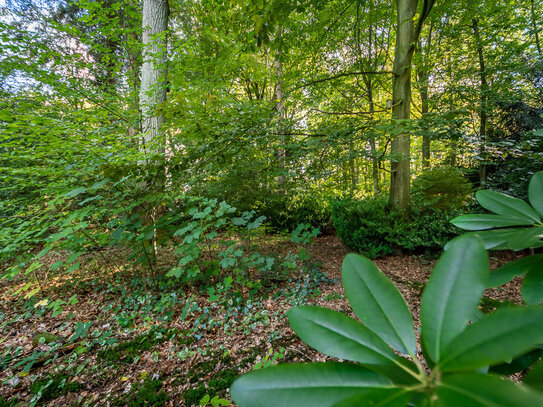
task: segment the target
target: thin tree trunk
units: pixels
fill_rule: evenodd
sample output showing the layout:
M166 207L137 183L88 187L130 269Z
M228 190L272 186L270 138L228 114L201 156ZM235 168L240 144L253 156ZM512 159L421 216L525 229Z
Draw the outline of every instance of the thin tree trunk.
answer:
M531 16L533 31L534 32L536 45L539 55L543 54L542 53L540 42L536 16L535 9L534 0L530 0L531 6Z
M373 194L376 195L379 193L379 162L377 156L377 144L376 140L372 136L369 140L370 149L372 157L372 174L373 190ZM369 118L373 119L374 113L373 88L373 84L370 77L369 79L368 86L367 90L368 90L369 114Z
M274 97L276 102L276 109L278 114L279 130L278 134L284 133L285 112L284 103L283 76L283 67L281 59L282 55L280 47L276 52L274 65L275 69L276 82L275 89L275 93ZM286 165L286 153L285 149L280 147L277 151L277 156L279 165L284 172ZM284 173L278 177L278 190L280 194L284 194L285 192L282 187L286 180ZM279 28L278 37L279 43L281 40L282 32L282 28Z
M419 92L421 99L421 111L423 119L429 112L429 70L427 61L425 59L430 54L432 39L432 26L430 26L426 47L426 54L424 51L422 41L420 44L419 49L421 54L420 57L420 66L418 70ZM423 168L430 168L431 138L426 127L422 137L422 164Z
M487 80L487 76L485 68L485 63L482 43L477 18L472 18L472 26L479 64L480 88L480 106L479 110L480 122L479 130L480 146L479 155L482 161L479 167L479 174L480 182L484 182L486 178L486 166L485 162L486 150L485 146L487 135L488 103L488 93L489 89Z
M457 163L457 156L458 140L455 131L454 125L451 122L449 125L449 131L451 135L451 139L449 145L450 149L447 161L451 167L455 167ZM453 76L454 69L453 64L454 62L451 56L451 50L449 44L447 47L447 53L448 57L447 64L447 73L451 86L454 82L454 74ZM449 112L452 112L454 108L454 100L453 96L454 92L450 88L448 92L449 97L448 98Z

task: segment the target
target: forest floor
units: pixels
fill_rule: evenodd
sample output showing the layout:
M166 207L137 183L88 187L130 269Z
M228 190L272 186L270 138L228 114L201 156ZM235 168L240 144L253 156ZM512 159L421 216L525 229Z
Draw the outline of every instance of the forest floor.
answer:
M204 286L179 287L165 282L158 291L139 277L114 275L102 268L84 269L71 275L43 276L41 292L30 298L12 294L23 282L0 280L0 406L33 405L109 405L113 406L164 405L180 406L211 405L199 402L207 395L228 398L227 390L235 377L256 367L277 362L323 361L329 359L303 344L288 326L285 313L292 305L313 304L338 310L352 315L341 284L341 263L347 251L336 236L324 236L316 239L309 251L321 264L320 269L296 273L251 297L247 291L231 293L217 285L213 292ZM398 287L412 311L417 325L420 296L436 260L420 255L400 255L378 259L374 262ZM516 280L501 288L487 291L481 305L484 312L504 301L520 303L519 284ZM287 240L262 241L263 250L278 252L297 251L297 246ZM511 252L490 253L493 268L519 257Z

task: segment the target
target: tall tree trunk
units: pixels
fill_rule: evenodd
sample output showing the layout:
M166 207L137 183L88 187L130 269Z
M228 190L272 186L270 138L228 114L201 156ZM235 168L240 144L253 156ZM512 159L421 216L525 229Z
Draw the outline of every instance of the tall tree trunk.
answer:
M143 34L143 59L140 95L140 107L142 115L142 131L141 150L147 153L159 153L164 151L165 147L164 138L160 131L164 120L162 114L156 112L157 105L165 102L166 98L167 49L166 32L168 24L169 8L168 0L144 0L142 24Z
M431 50L432 38L432 26L430 26L426 46L426 52L424 52L424 47L421 40L419 48L420 52L420 65L418 69L419 92L421 100L421 111L423 119L429 112L429 68L427 59ZM424 132L422 138L422 164L423 168L430 168L431 137L428 133L428 128L423 128Z
M531 6L531 13L532 27L535 37L536 46L539 54L541 57L542 52L540 42L536 16L535 9L534 0L530 0Z
M450 141L449 147L449 151L447 159L448 164L452 167L456 167L457 163L458 138L455 132L455 127L452 122L449 125L449 132L451 136ZM454 82L454 66L453 68L454 61L451 55L450 43L447 47L447 74L449 82L452 85ZM454 108L454 92L449 88L448 95L448 104L449 112L452 112Z
M369 141L370 149L372 157L372 186L373 194L376 195L379 193L379 162L377 156L377 140L373 137ZM374 120L375 108L373 95L374 93L374 82L371 75L365 75L364 80L366 88L368 100L368 110L370 119ZM368 70L370 70L373 65L372 59L373 51L374 28L371 24L368 31L368 40L367 44L368 52ZM370 14L373 13L374 4L373 0L369 0ZM358 43L359 51L361 55L361 45L359 40ZM364 71L365 66L361 65L361 70ZM358 17L358 8L357 10L357 19Z
M480 122L479 129L480 147L479 154L481 161L479 168L479 174L480 182L484 182L486 178L486 165L485 161L486 151L487 126L488 114L488 93L489 89L488 84L482 43L477 18L472 18L472 26L476 48L478 56L480 83L480 105L479 110Z
M393 87L392 118L398 120L410 119L411 89L411 75L412 57L424 23L434 4L434 0L424 0L415 26L414 20L419 4L419 0L396 0L397 16L396 42L393 69ZM391 170L390 205L397 209L406 209L410 202L410 137L408 133L403 133L393 138L391 145L391 152L393 156L391 163Z
M283 75L283 67L281 59L282 53L280 45L282 34L282 28L280 27L278 31L279 48L276 51L274 64L276 81L275 88L275 93L274 97L276 102L276 108L278 116L278 133L281 134L285 132L284 126L286 117L285 113L284 102ZM285 171L286 165L286 153L285 149L280 147L277 151L277 156L279 165L283 171ZM280 194L284 194L283 185L286 180L285 174L283 174L278 177L278 191ZM280 137L281 142L284 142L284 136L282 134Z
M409 119L410 115L411 91L411 67L413 51L414 20L418 2L414 0L397 0L397 23L396 40L393 70L393 88L392 115L393 119ZM403 133L393 138L391 145L391 152L394 157L391 163L390 205L395 208L407 208L410 201L410 137L408 133Z
M168 25L169 9L168 0L143 0L142 31L143 48L142 53L143 58L140 95L140 107L142 115L142 133L140 149L146 156L145 164L157 164L157 168L152 173L146 174L152 176L152 180L148 180L146 187L163 191L166 180L166 172L165 161L156 163L151 157L156 154L165 156L166 140L161 128L164 122L163 115L156 111L158 105L164 103L166 99L167 51L166 33ZM159 205L149 210L148 215L155 232L151 244L153 259L156 262L157 254L157 238L156 222L163 212L163 208ZM148 263L152 273L155 273L151 259Z
M372 137L369 141L370 149L372 157L372 174L373 190L373 194L376 195L379 193L379 162L377 156L377 144L376 139ZM367 85L369 108L369 115L371 119L373 119L374 113L373 88L373 83L370 78L368 78Z

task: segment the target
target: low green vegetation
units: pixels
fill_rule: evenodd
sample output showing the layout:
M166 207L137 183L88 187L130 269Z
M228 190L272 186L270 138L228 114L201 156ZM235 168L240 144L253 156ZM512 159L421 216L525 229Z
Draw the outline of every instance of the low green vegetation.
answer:
M45 404L46 403L68 393L79 393L84 386L80 383L72 381L72 377L62 373L51 376L47 376L32 383L30 387L30 392L35 395L40 394L40 402Z
M162 388L163 384L162 380L158 379L147 378L141 382L136 382L128 393L118 398L111 401L110 405L114 407L131 406L137 407L150 406L155 407L164 406L168 400L168 396Z
M349 254L343 262L343 283L349 303L362 323L336 311L312 306L295 307L288 311L289 322L293 330L311 347L329 356L349 361L306 364L282 365L249 373L236 380L231 389L232 398L240 407L293 406L308 404L313 406L410 405L423 406L436 401L441 405L453 407L466 403L470 405L530 406L543 404L543 394L531 386L542 378L536 373L523 386L487 373L489 366L499 366L514 359L524 369L531 366L514 358L526 358L525 354L543 343L543 310L542 306L503 307L485 316L479 316L477 307L490 277L488 256L478 237L461 237L452 242L437 263L422 296L420 314L422 330L421 344L424 361L420 356L411 314L401 294L387 277L365 257ZM492 373L511 374L510 370L497 368ZM531 364L537 360L539 353L529 353Z

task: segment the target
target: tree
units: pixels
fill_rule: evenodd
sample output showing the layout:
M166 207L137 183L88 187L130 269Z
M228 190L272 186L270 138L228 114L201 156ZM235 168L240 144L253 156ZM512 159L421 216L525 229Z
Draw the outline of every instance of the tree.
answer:
M423 0L422 9L415 25L414 19L420 2L419 0L396 0L397 12L397 23L396 40L393 71L393 85L392 118L396 120L406 120L410 118L411 91L411 70L413 54L425 21L434 5L435 0ZM390 201L391 206L398 209L404 209L408 207L410 200L410 135L404 132L393 138L391 146L392 159L391 166Z
M143 33L142 39L143 43L143 59L140 98L140 105L142 116L142 131L141 150L147 153L164 151L165 145L162 140L161 129L164 119L162 114L157 112L157 107L166 101L167 50L166 32L168 27L169 7L168 0L144 0L142 25Z

